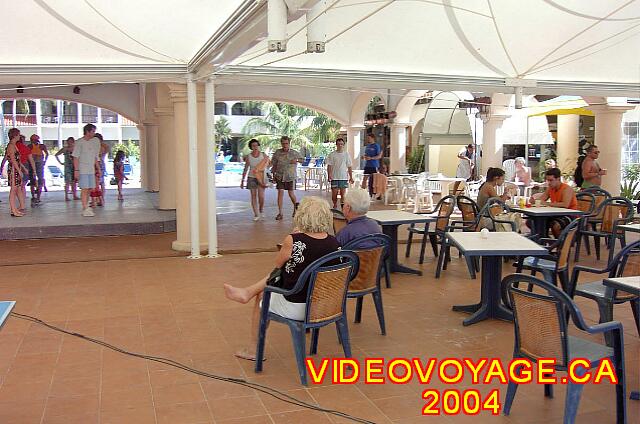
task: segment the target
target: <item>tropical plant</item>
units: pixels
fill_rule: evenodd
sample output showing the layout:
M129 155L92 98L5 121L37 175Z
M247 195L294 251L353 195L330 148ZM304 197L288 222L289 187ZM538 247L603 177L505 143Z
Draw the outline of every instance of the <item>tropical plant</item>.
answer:
M640 199L640 164L631 164L623 167L622 172L622 177L623 181L620 186L621 196L626 198L630 200Z
M328 147L325 143L336 138L339 134L340 124L336 121L322 114L306 108L289 104L266 102L262 105L263 116L251 118L242 129L245 145L243 151L247 151L246 143L252 138L259 140L263 148L274 150L280 147L280 138L287 135L290 139L292 147L305 155L324 154Z
M228 142L231 138L231 133L232 133L231 129L229 125L229 121L223 116L216 117L215 126L215 140L218 145Z
M412 152L408 155L407 162L407 169L409 173L413 174L417 174L424 171L424 163L425 145L419 145L411 151Z
M111 150L113 156L120 150L124 151L126 157L131 158L135 158L137 162L140 157L140 150L138 144L134 143L130 138L126 143L119 143L114 145Z

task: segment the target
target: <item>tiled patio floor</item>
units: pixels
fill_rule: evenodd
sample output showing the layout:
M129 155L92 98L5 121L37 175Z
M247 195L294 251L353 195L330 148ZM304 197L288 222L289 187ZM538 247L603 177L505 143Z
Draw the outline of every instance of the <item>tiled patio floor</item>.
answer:
M564 387L557 387L555 399L544 399L541 386L520 386L510 417L483 415L475 417L455 416L421 417L423 388L417 384L397 385L301 386L298 380L289 332L283 325L274 324L269 328L266 369L259 376L253 372L253 364L236 358L231 354L248 340L250 306L234 304L223 297L222 283L229 282L245 286L272 268L273 253L256 253L193 261L181 257L0 267L0 298L17 300L16 312L33 315L61 327L104 340L125 349L171 358L207 372L242 378L284 390L297 398L365 418L377 423L460 422L489 423L560 423L563 415ZM61 423L135 423L236 423L317 423L348 422L341 418L287 404L250 389L197 376L159 364L129 357L12 317L0 332L0 424ZM440 280L433 279L434 261L430 255L423 266L425 277L393 275L393 288L383 290L388 336L381 336L371 302L366 300L362 324L349 324L354 357L408 357L511 358L513 335L512 324L489 320L467 328L460 324L466 315L451 311L451 305L478 301L479 281L470 280L463 262L454 256L453 263ZM578 423L614 423L614 386L588 384L583 391ZM640 345L629 306L616 307L616 316L625 326L628 388L640 388L638 356ZM340 356L341 349L331 328L321 332L318 357ZM577 302L590 322L597 320L596 305L582 299ZM640 419L640 402L628 401L630 423ZM145 236L131 240L131 249L145 250ZM505 386L479 387L483 394L490 388L499 387L504 400ZM458 390L474 387L468 382L454 386ZM6 251L7 242L0 242L0 251ZM408 261L417 267L415 256Z

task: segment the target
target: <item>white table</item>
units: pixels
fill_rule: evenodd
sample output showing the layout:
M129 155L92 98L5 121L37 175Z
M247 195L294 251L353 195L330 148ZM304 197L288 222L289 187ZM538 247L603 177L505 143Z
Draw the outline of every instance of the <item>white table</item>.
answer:
M587 212L572 209L556 207L545 206L525 208L515 207L510 207L510 210L521 213L531 218L532 222L532 233L537 234L542 238L546 237L547 227L547 221L549 217L564 216L578 216L583 215Z
M626 224L618 226L618 228L625 230L623 231L631 232L635 232L640 233L640 224Z
M451 232L446 234L451 243L466 257L482 256L481 299L478 304L453 306L452 310L472 313L472 316L463 321L463 325L467 326L489 318L495 318L505 320L512 320L512 312L506 309L501 302L501 294L502 256L539 256L548 254L548 250L527 238L515 232L489 232L484 239L481 232Z
M441 196L443 197L449 195L449 188L450 184L459 181L465 182L466 180L463 178L438 177L437 177L432 177L426 178L430 181L436 181L440 182L441 186Z
M640 276L631 276L629 277L608 278L603 281L604 285L613 289L621 290L635 295L640 297ZM630 398L634 400L640 400L640 391L631 391Z
M397 272L422 275L422 271L412 269L403 265L398 262L398 227L405 224L422 223L427 224L431 222L436 222L437 216L415 214L403 211L391 210L381 210L379 211L369 211L367 214L368 217L376 221L382 226L384 234L388 235L392 240L390 251L390 258L391 262L390 267L390 272Z

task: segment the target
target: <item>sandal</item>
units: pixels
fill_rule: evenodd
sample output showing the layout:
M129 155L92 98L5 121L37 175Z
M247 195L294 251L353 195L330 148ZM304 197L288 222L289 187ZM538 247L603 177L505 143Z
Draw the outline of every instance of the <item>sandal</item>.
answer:
M276 214L275 220L282 220L283 218L282 214L280 212L277 216Z

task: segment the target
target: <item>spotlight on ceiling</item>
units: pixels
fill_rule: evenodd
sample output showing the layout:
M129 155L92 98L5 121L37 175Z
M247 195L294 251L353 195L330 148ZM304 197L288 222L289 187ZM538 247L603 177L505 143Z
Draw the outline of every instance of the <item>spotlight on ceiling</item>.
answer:
M20 94L24 93L23 86L19 85L17 88L17 93Z
M80 94L81 90L79 86L75 86L73 89L73 93L76 94Z

